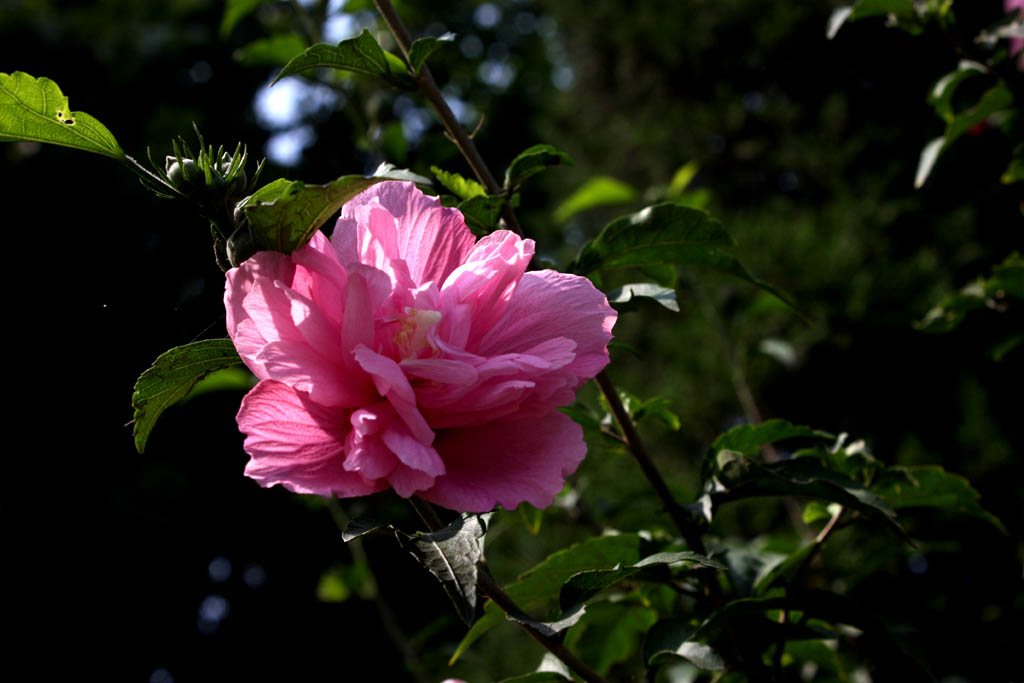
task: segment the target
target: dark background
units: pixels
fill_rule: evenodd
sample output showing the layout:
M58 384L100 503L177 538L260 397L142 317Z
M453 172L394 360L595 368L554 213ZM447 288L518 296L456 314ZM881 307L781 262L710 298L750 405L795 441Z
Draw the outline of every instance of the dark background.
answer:
M540 176L524 193L520 217L544 255L562 264L609 219L643 205L689 160L701 164L694 185L711 191L710 209L740 241L738 255L756 273L794 294L812 322L760 307L752 288L693 272L681 280L679 315L651 307L621 321L616 334L645 357L615 352L612 374L626 389L670 397L684 427L677 433L653 428L649 440L682 495L695 494L698 459L716 434L743 419L718 330L721 324L763 414L863 438L886 463L940 464L969 478L1010 535L974 519L911 513L906 524L924 550L878 559L878 571L849 592L895 624L938 679L1005 680L1020 675L1014 650L1022 625L1021 350L993 362L988 349L1021 324L1020 311L974 313L957 332L933 337L911 327L944 293L969 282L1021 246L1020 186L999 185L1012 142L997 130L980 126L946 155L923 190L911 188L919 150L943 128L925 100L930 86L959 59L943 38L885 29L881 20L853 23L828 42L823 31L833 2L781 3L741 0L632 3L510 0L497 3L497 24L472 3L397 4L414 34L456 31L457 44L432 60L439 81L487 116L476 141L496 172L531 143L550 142L569 152L577 165ZM213 261L207 226L188 207L149 196L132 176L106 159L60 148L5 143L0 150L6 259L12 266L7 301L8 471L2 508L11 540L5 562L19 640L48 672L125 681L403 679L407 674L370 601L321 602L316 591L322 572L350 559L324 506L278 490L262 490L241 475L246 458L232 421L241 393L208 394L164 414L144 455L134 452L130 429L132 384L161 351L199 338L223 336L222 275ZM251 103L276 67L239 63L237 49L271 33L302 27L289 3L271 3L220 38L222 3L203 0L58 2L0 2L0 69L53 78L78 109L101 119L131 156L163 158L176 134L192 139L192 120L214 144L246 143L257 157L273 131L261 126ZM427 173L431 163L468 173L433 123L414 146L400 140L418 105L365 81L344 81L345 106L310 107L303 117L316 136L293 169L270 163L264 181L284 176L314 182L370 171L384 159ZM392 545L373 539L366 548L401 630L411 637L431 681L449 676L443 663L463 633L435 582ZM635 204L591 211L559 227L549 215L560 199L594 173L614 176L641 190ZM524 665L501 652L538 653L505 631L487 638L450 673L475 680L521 673ZM779 522L777 508L746 508L721 523L720 534L765 535ZM413 525L405 505L384 493L343 507ZM999 2L966 2L955 5L965 36L999 17ZM787 368L757 349L765 337L789 342L797 361ZM486 83L487 68L513 68L507 87ZM610 510L605 521L628 529L630 510ZM515 548L511 565L529 566L530 551ZM373 22L359 3L348 3L358 22ZM598 478L593 455L579 476Z

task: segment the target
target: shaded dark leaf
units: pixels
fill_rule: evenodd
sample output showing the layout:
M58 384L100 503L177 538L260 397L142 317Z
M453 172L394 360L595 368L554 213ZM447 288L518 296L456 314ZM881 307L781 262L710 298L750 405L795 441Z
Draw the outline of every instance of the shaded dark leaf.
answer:
M518 155L509 165L506 171L504 185L507 190L514 190L526 179L550 167L563 164L573 165L571 158L564 152L550 145L544 144L538 144L528 148Z
M404 544L421 563L440 580L446 592L452 600L460 617L468 625L474 621L476 602L477 564L482 556L481 539L487 529L478 515L469 515L458 518L444 529L430 533L421 533L408 537Z
M456 38L454 33L449 32L437 37L423 37L415 40L410 47L409 52L409 58L410 66L414 74L418 75L426 59L435 51L447 43L450 43Z

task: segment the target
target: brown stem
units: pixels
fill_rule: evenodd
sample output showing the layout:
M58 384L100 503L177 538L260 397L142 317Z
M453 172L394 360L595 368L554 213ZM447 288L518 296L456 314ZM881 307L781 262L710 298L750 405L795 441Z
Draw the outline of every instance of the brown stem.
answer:
M503 190L498 184L476 147L475 143L459 122L447 104L433 77L428 65L423 64L417 77L419 90L434 108L448 133L457 146L478 179L490 195L500 195ZM398 45L408 65L409 59L409 50L413 40L389 0L375 0L375 4ZM512 208L507 201L503 204L502 215L508 228L519 235L523 235L522 229Z
M707 551L701 536L700 530L694 523L693 519L674 498L660 473L649 456L632 419L622 403L614 386L606 372L603 371L596 376L595 380L609 405L622 432L628 449L640 466L665 508L670 517L692 551L706 555Z
M575 673L589 683L608 683L568 649L557 639L544 634L528 624L516 620L516 623L531 637L553 654ZM521 608L503 590L494 579L486 565L482 561L478 566L477 588L479 592L490 599L502 609L505 613L519 617L525 614ZM441 530L444 526L436 511L430 503L414 496L408 499L427 527L431 532Z

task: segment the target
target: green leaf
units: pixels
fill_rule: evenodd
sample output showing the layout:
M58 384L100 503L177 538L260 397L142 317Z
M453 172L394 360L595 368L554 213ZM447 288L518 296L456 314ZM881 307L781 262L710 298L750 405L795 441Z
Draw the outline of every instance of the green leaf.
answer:
M531 535L537 536L541 528L543 519L543 510L534 507L528 503L524 502L517 507L524 524Z
M910 17L915 16L913 0L857 0L853 5L853 11L850 19L854 20L883 15L893 14L899 17Z
M1018 157L1011 160L1000 180L1002 184L1008 185L1017 182L1024 181L1024 158Z
M752 497L788 495L832 501L865 513L885 522L900 536L906 538L906 534L895 520L893 511L880 496L848 477L827 468L816 459L805 457L764 464L735 451L719 450L715 456L711 476L705 477L704 494L695 506L710 523L715 511L726 502Z
M828 39L832 39L846 22L861 19L890 14L894 15L899 18L912 18L916 16L912 0L858 0L851 5L842 6L834 10L829 19L826 32Z
M695 176L699 169L699 164L695 161L690 161L678 169L674 175L666 191L666 198L671 201L678 201Z
M479 196L486 196L486 191L484 187L474 180L466 178L457 173L445 171L436 166L431 166L431 171L443 185L460 199L465 200Z
M71 111L69 101L54 81L44 77L37 79L23 72L16 72L12 74L0 73L0 141L27 141L54 144L103 155L121 161L127 157L113 135L102 123L86 113Z
M474 621L476 603L477 565L482 556L481 539L487 529L478 515L466 515L457 519L445 528L437 532L416 534L407 540L406 546L418 561L440 580L446 592L452 600L460 617L468 625Z
M564 683L573 680L559 673L553 672L534 672L523 675L504 679L499 683Z
M229 36L235 25L242 19L256 10L266 0L226 0L224 12L220 28L220 34L221 38L225 38Z
M689 661L700 669L714 671L725 670L725 662L717 652L707 644L692 641L698 630L689 620L681 618L673 618L658 622L649 631L645 640L643 652L644 661L650 666L656 666L673 657L679 657Z
M397 87L406 88L415 88L415 81L409 74L400 59L382 49L368 29L364 29L358 36L342 41L336 46L317 44L310 47L289 61L270 85L285 77L315 68L326 67L349 71L380 78Z
M469 228L478 236L488 234L494 230L498 223L505 201L503 197L494 195L485 195L472 197L459 203L457 207L464 217Z
M594 176L588 180L556 208L553 215L556 222L563 223L573 216L583 211L597 206L627 204L635 202L640 195L632 186L609 176Z
M343 541L347 543L352 540L367 534L376 533L384 533L395 534L396 530L392 525L376 520L368 518L358 518L350 520L343 531L342 536Z
M942 467L933 465L904 467L883 477L871 488L893 509L918 508L924 507L941 509L952 513L971 516L988 522L1006 534L1006 529L1000 520L982 507L980 503L980 495L964 477L945 471Z
M949 146L970 129L996 112L1006 109L1013 105L1014 99L1012 94L1006 84L1001 81L983 94L977 103L966 111L958 115L949 123L945 135L945 148Z
M574 642L573 649L578 650L581 656L599 675L606 676L615 665L629 660L639 649L645 634L658 620L658 612L651 608L627 602L601 602L589 606L585 617L570 635Z
M608 293L609 304L622 304L631 302L635 297L650 298L673 312L680 312L675 289L651 283L629 283Z
M915 173L914 188L918 189L922 187L931 173L938 158L941 153L946 147L946 139L943 135L931 140L922 150L919 159L917 168Z
M140 376L135 385L132 400L134 411L133 430L134 442L138 452L143 453L149 435L159 417L167 408L186 396L200 380L215 371L243 363L230 339L215 339L200 341L171 349L159 356L151 367Z
M365 560L355 560L348 564L336 564L321 574L316 590L316 597L320 602L331 603L339 603L344 602L354 595L362 599L373 599L377 593L377 584L371 568Z
M639 560L639 537L635 534L622 534L592 538L555 553L527 572L516 582L505 587L506 592L527 614L544 606L558 596L563 583L574 574L591 569L607 569L619 564L633 564ZM455 662L470 645L503 620L503 612L489 600L483 615L470 629L450 659L450 663Z
M585 244L570 270L585 275L598 270L631 267L646 267L654 265L703 266L740 278L758 286L793 306L789 297L769 284L750 274L738 260L724 251L736 244L718 221L702 211L670 204L658 204L609 223L595 239Z
M757 425L744 424L733 428L718 437L712 445L712 451L728 450L738 452L748 456L753 456L757 454L761 446L790 438L804 437L809 438L833 440L835 436L806 426L794 425L783 419L772 419Z
M632 565L604 570L591 570L574 574L561 587L559 600L563 610L585 602L602 591L625 579L633 576L650 567L660 567L676 564L684 563L719 569L725 569L724 565L717 561L696 553L686 551L684 552L664 552L649 556Z
M543 635L550 637L554 637L563 631L575 625L582 618L586 611L585 606L581 604L563 613L563 615L556 620L547 622L536 621L520 615L509 613L505 615L507 619L529 626Z
M574 165L568 154L550 145L544 144L537 144L523 151L510 163L506 171L504 187L509 190L514 190L526 179L550 167L562 164Z
M297 54L307 47L306 41L295 32L287 32L256 40L234 51L233 58L244 66L250 67L271 65L276 66L285 64Z
M455 33L448 32L438 37L423 37L414 41L410 47L409 52L409 60L412 71L418 76L426 59L435 51L447 43L451 43L455 38Z
M984 308L997 311L1005 310L1009 300L1024 300L1024 262L1019 253L1015 252L994 268L989 278L979 278L955 293L948 296L938 305L934 307L919 321L915 323L915 328L928 332L946 333L959 326L970 312Z
M774 565L757 577L753 589L754 595L763 596L772 588L777 585L785 585L793 579L804 565L807 559L815 550L817 543L808 543L792 553L781 562Z
M933 107L938 115L948 124L954 120L955 114L953 107L953 97L958 86L970 77L985 73L987 69L983 64L969 60L960 60L957 69L947 74L936 82L929 94L928 101Z
M300 181L280 179L266 185L238 205L243 210L257 239L264 248L289 253L302 246L311 239L316 230L347 202L366 189L389 178L348 175L325 185L306 185Z
M255 385L255 378L246 368L237 366L214 371L196 383L183 402L204 394L225 391L239 390L246 391L250 390Z
M671 409L671 403L669 399L658 396L649 399L641 404L639 408L631 415L636 422L641 422L648 417L654 417L661 421L665 426L674 431L678 431L681 427L681 422L678 416Z

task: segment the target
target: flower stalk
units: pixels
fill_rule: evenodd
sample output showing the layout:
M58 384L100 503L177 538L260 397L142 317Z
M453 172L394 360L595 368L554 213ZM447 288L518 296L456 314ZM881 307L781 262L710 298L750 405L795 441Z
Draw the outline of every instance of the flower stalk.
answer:
M546 635L523 621L516 620L517 624L531 637L559 659L573 672L588 683L609 683L595 672L585 663L563 645L558 638ZM497 604L506 614L519 616L526 614L494 579L485 563L482 560L478 567L477 591ZM428 502L414 496L408 499L430 532L442 530L444 525L433 506Z
M642 469L678 530L693 551L706 555L706 548L701 538L701 528L673 497L660 473L649 456L632 419L622 404L610 377L603 370L595 379L612 409L626 439L627 447ZM425 63L420 70L418 78L419 90L432 105L442 122L448 134L489 194L499 194L501 190L479 152L473 140L458 121L444 99L428 67ZM411 36L389 0L374 0L375 5L396 41L407 63L412 42ZM522 231L511 206L505 203L502 214L508 228L521 235Z

